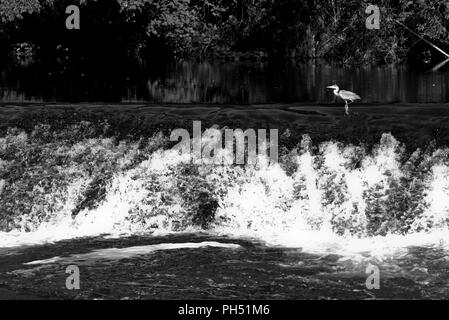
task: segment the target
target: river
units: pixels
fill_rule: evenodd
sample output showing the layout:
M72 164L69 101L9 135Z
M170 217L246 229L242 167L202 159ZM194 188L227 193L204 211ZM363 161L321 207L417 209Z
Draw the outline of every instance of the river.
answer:
M449 77L447 72L417 72L404 67L371 67L352 69L313 64L277 68L265 65L196 63L181 62L155 70L111 72L110 77L97 78L71 70L57 74L30 66L1 72L0 98L0 298L141 299L213 298L306 299L448 298L449 234L449 111L448 107ZM204 128L275 128L279 129L279 163L270 164L262 159L256 166L197 165L171 149L168 132L175 127L190 129L194 120L204 121ZM350 107L351 115L345 117L343 108L324 87L335 82L362 95L362 102ZM75 265L80 268L80 290L67 290L65 268ZM369 270L379 270L380 289L368 288Z

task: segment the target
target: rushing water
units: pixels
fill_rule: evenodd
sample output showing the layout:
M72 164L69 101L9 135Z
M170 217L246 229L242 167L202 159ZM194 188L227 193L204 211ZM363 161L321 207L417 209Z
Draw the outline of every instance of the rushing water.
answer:
M89 289L78 297L99 298L179 297L179 289L183 287L189 297L222 297L299 298L335 297L358 298L389 297L447 297L448 291L445 280L449 253L449 148L436 148L405 155L403 147L391 134L384 134L374 149L328 141L313 149L310 137L304 135L297 148L282 152L280 164L270 164L261 157L257 165L235 166L197 165L191 163L190 156L167 148L167 137L160 133L146 140L120 140L95 135L98 124L83 123L60 129L42 125L29 132L11 128L0 140L0 242L3 274L0 278L12 290L28 285L27 293L37 296L57 294L61 297L76 297L62 288L64 271L59 268L72 264L83 266L90 275L84 280ZM365 289L365 268L371 262L381 267L385 289L376 294ZM38 279L49 281L45 287Z
M336 101L326 86L336 83L343 88L357 92L362 98L362 103L440 103L449 101L449 70L445 69L435 72L425 70L417 71L406 66L369 66L349 68L332 65L319 61L304 64L286 65L271 63L246 63L178 62L160 66L155 62L143 65L139 64L95 65L86 66L75 64L63 62L48 64L29 63L22 66L9 64L1 69L0 86L0 99L4 102L46 102L55 101L64 102L93 101L110 102L218 103L241 103L248 104L282 102L296 102L328 104Z
M168 138L159 134L147 140L131 141L118 141L114 138L92 137L93 125L86 123L60 130L54 130L47 126L37 126L31 134L20 130L10 130L0 141L0 193L2 244L6 246L28 241L60 239L105 234L132 234L148 232L171 232L184 231L203 227L221 234L251 236L273 243L294 243L307 245L313 242L301 243L305 239L316 236L318 242L323 234L333 237L346 236L356 239L390 234L403 236L445 231L449 223L449 149L445 148L423 151L419 150L404 158L402 145L390 134L384 134L374 150L368 150L364 147L331 142L322 143L317 151L312 151L312 140L305 134L298 147L282 154L279 165L267 163L261 155L258 164L242 166L193 164L189 154L181 154L167 147Z
M449 234L449 151L445 138L447 113L445 105L418 107L369 106L354 108L354 116L341 120L342 108L285 106L277 110L231 107L226 112L215 106L200 106L196 108L152 106L169 123L180 114L190 118L249 125L259 116L260 123L291 122L293 132L281 132L279 163L269 163L262 155L256 165L198 165L187 155L171 150L169 138L161 131L136 137L140 128L156 118L155 113L139 114L143 106L89 107L90 111L57 105L48 122L45 106L18 107L15 103L61 101L261 103L274 102L334 103L334 97L324 87L335 82L362 95L362 103L419 102L449 102L449 76L448 72L417 72L402 66L371 67L348 69L318 63L283 67L268 64L231 63L225 64L181 62L157 68L117 66L102 74L62 65L46 68L33 64L4 68L1 73L0 96L2 102L0 146L0 286L0 298L24 294L34 297L93 298L395 298L399 297L448 298ZM84 290L78 294L64 289L65 267L70 264L82 265ZM365 268L371 264L381 267L382 291L367 291ZM111 136L106 114L119 114L111 124L121 131ZM326 131L326 139L315 142L307 132ZM374 136L380 136L374 147L362 143ZM344 134L359 138L360 144L349 144ZM121 122L121 115L127 115L133 122ZM84 112L88 121L76 121Z

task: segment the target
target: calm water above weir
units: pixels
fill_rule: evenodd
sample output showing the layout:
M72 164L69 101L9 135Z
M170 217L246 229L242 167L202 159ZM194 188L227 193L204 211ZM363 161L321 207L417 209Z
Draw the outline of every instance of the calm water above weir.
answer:
M285 66L263 63L204 63L179 62L166 65L103 65L94 66L82 63L72 64L63 61L55 64L33 63L9 64L0 68L0 98L2 102L108 102L124 103L139 102L172 103L242 103L246 104L267 103L309 103L330 104L336 102L331 91L325 89L327 85L337 83L343 88L357 92L362 98L362 103L449 103L449 72L448 68L435 72L422 70L417 71L405 66L371 66L352 68L346 68L318 62Z

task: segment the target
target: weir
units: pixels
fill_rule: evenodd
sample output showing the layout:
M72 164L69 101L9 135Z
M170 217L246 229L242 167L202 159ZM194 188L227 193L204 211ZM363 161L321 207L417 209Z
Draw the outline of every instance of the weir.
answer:
M98 138L81 139L75 142L53 133L54 140L42 140L49 136L36 133L30 135L15 130L2 139L3 150L9 154L9 162L2 162L2 175L22 161L23 155L37 152L43 156L21 169L29 172L13 180L2 180L1 207L9 213L1 217L2 232L0 238L3 246L12 246L22 243L35 243L79 237L97 236L103 234L122 235L162 232L205 231L223 234L254 237L270 242L290 243L301 242L304 235L317 234L319 238L351 237L361 239L373 236L409 235L447 230L449 218L449 152L446 148L423 152L418 150L404 159L404 147L390 134L384 134L374 150L368 150L361 146L347 145L330 141L321 143L315 152L310 137L304 135L300 149L293 149L283 155L280 163L261 163L256 166L198 166L177 151L162 148L167 138L157 135L148 141L149 149L139 149L139 142L125 142L115 143L112 139ZM97 181L103 167L108 167L112 174L105 176L101 191L94 193L85 193L91 181ZM75 217L70 213L88 198L91 205L83 207Z

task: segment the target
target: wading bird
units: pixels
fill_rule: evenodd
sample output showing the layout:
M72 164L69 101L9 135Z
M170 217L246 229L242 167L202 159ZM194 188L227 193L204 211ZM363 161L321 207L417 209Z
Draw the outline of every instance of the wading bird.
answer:
M349 115L349 106L348 102L352 103L357 100L361 99L359 95L350 91L342 90L341 91L337 85L327 86L328 89L334 89L333 93L340 98L345 101L345 109L346 115Z

